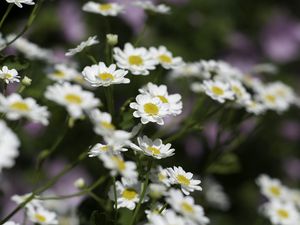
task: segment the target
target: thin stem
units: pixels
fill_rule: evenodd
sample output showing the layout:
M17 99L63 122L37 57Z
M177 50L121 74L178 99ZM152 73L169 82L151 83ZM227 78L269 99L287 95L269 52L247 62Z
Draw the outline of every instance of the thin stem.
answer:
M161 214L166 208L168 204L169 203L165 203L161 208L158 213Z
M113 177L113 187L114 195L114 199L115 205L114 203L115 213L115 217L114 222L115 224L117 220L118 210L117 195L116 183L116 179L117 178Z
M114 114L114 104L113 91L113 87L111 86L107 87L106 87L104 91L105 91L106 100L108 108L108 110L112 117Z
M7 8L5 13L2 18L0 22L0 28L1 30L3 23L4 25L4 22L6 19L8 15L12 9L14 5L15 4L9 4L9 6Z

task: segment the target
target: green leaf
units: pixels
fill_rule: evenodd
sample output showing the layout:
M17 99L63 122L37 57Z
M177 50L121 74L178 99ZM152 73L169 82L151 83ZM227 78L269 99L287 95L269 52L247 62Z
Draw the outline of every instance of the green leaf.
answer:
M238 157L233 153L226 153L223 155L215 162L208 168L208 172L218 174L228 174L235 173L239 172L241 167Z

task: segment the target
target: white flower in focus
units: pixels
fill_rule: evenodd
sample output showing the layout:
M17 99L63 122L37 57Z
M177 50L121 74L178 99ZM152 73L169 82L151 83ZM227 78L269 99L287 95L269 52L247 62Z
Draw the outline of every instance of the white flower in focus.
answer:
M33 0L5 0L9 3L12 3L16 5L20 8L24 7L22 5L22 4L33 5L35 4Z
M72 56L80 52L87 47L98 44L100 42L97 40L97 36L91 36L93 37L89 37L86 41L81 42L78 46L72 49L69 49L67 53L64 55L68 56Z
M300 220L300 216L299 212L296 207L292 203L288 202L282 202L274 200L264 204L262 210L263 208L263 213L271 220L272 224L277 225L294 225L298 224Z
M221 103L223 103L227 100L233 100L234 98L234 94L230 89L230 85L227 83L226 83L219 81L215 81L209 80L203 82L203 88L206 94L212 98L213 99Z
M182 110L182 102L181 100L182 98L180 94L168 94L167 87L166 85L159 85L159 86L152 83L148 83L146 86L138 90L142 94L147 94L153 97L158 97L164 105L165 103L168 108L168 114L175 116L181 114Z
M257 184L260 188L261 193L270 200L275 200L288 201L288 200L290 197L288 189L284 186L282 184L279 179L273 179L268 176L268 175L263 174L258 177L256 182Z
M173 148L171 148L171 144L163 144L162 140L160 139L150 140L147 136L143 136L143 138L139 137L137 138L138 142L138 145L136 145L132 143L130 146L134 150L143 152L146 155L151 156L157 159L160 159L169 157L174 155L175 153L174 154L175 149Z
M100 14L103 16L116 16L122 12L123 10L123 6L117 3L105 3L101 4L96 2L90 1L85 4L84 5L82 9L83 9L83 11Z
M64 64L57 64L56 66L55 64L54 70L53 72L48 74L49 79L60 82L66 81L70 81L74 79L78 73L76 70Z
M42 123L44 125L48 125L49 121L48 122L49 113L47 109L47 107L38 105L35 99L31 98L25 98L23 99L19 94L15 93L12 94L6 97L0 94L0 112L6 113L5 114L7 119L12 120L17 120L23 117L24 117L34 122Z
M152 97L148 95L142 94L141 94L136 97L136 102L130 103L130 108L137 110L133 112L133 116L137 118L141 118L141 120L142 124L146 124L150 122L153 122L163 126L164 122L163 119L167 114L168 116L168 105L164 103L161 102L160 98L156 97Z
M145 225L186 225L188 224L186 220L182 217L177 215L174 211L170 210L166 210L164 214L163 215L159 214L154 214L149 217L149 222Z
M98 143L92 147L89 152L89 157L98 157L102 154L107 153L115 154L119 154L120 152L127 151L128 149L123 147L122 145L121 147L118 145L106 145L99 143Z
M82 73L84 77L91 85L92 86L96 87L103 86L107 87L113 84L126 84L130 83L130 79L124 77L129 72L121 69L117 69L116 65L112 64L108 67L102 62L101 61L98 65L86 66L82 72Z
M39 207L35 209L33 208L28 208L28 210L27 215L28 213L28 218L31 222L40 224L41 225L54 225L58 224L56 213L52 212L47 210L42 207Z
M174 166L173 168L167 168L168 176L169 174L169 179L171 184L177 184L181 186L181 188L182 192L186 195L189 195L191 191L192 192L196 190L199 191L203 190L202 189L200 186L201 181L192 179L193 175L193 174L189 172L185 172L182 167L178 167Z
M182 66L184 64L182 58L180 57L173 57L172 53L170 51L169 52L165 46L159 46L159 48L151 47L149 50L153 57L166 69L175 69Z
M6 124L2 121L0 119L0 155L1 153L0 162L0 174L3 168L11 168L15 163L15 159L19 154L18 147L19 149L20 143L18 137L13 133L11 129L8 128Z
M191 219L198 224L204 225L209 223L209 219L204 215L204 210L200 205L196 205L194 200L193 197L189 196L185 196L178 190L172 189L168 191L168 196L166 199L167 203L177 212L184 216L188 219Z
M163 14L169 14L171 9L170 8L170 7L164 4L162 4L154 5L152 1L145 0L143 1L136 1L133 3L134 5L139 7L145 10L148 10L152 12Z
M102 112L96 108L89 113L89 116L91 120L94 125L94 132L99 135L109 135L115 130L115 126L112 123L112 118L110 114L106 112Z
M20 76L18 74L17 70L13 69L8 69L8 67L7 66L3 66L1 70L0 71L0 79L4 80L7 84L10 83L16 82L20 82Z
M151 53L145 48L144 47L134 48L131 43L126 43L124 47L124 50L122 50L118 47L113 48L114 54L113 56L117 63L118 67L125 69L130 70L131 73L135 75L147 75L149 74L149 70L154 70L157 63L157 62L153 57Z
M66 82L62 84L55 84L47 87L47 89L45 93L45 97L50 100L54 101L60 105L65 106L70 116L76 119L82 116L83 115L83 111L85 111L89 112L100 104L100 100L94 97L94 94L91 92L85 91L78 85L73 85L69 83Z

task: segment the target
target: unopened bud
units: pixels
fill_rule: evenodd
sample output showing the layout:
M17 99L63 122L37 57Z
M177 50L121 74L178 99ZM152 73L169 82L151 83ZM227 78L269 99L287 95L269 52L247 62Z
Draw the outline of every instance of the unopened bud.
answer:
M118 35L114 34L107 34L106 37L107 39L107 43L112 46L113 46L117 45L118 41Z
M30 86L32 82L32 78L31 80L30 78L26 76L21 80L23 81L21 81L24 86Z
M85 186L85 182L83 178L79 178L74 182L74 186L79 189L83 189Z

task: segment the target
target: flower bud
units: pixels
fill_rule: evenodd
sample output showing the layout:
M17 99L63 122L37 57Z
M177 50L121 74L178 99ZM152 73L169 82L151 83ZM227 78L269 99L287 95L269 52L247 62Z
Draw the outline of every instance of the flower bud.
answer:
M31 80L30 78L26 76L22 79L21 83L25 86L30 86L32 82L32 78Z
M85 186L85 182L83 178L79 178L74 182L74 186L79 189L83 189Z
M108 34L106 35L107 43L112 46L113 46L117 45L118 41L118 35L114 34Z

